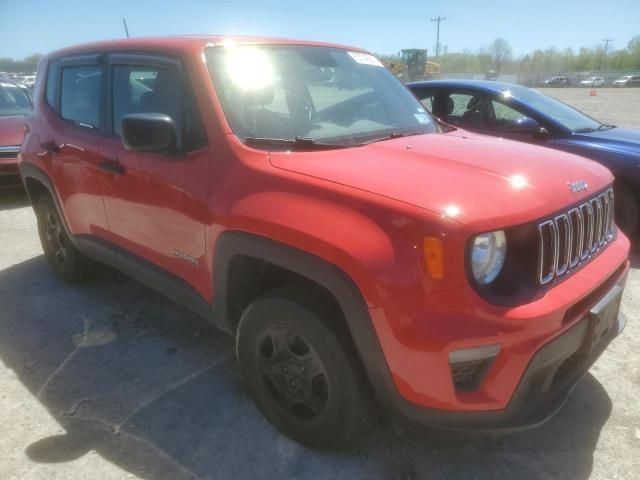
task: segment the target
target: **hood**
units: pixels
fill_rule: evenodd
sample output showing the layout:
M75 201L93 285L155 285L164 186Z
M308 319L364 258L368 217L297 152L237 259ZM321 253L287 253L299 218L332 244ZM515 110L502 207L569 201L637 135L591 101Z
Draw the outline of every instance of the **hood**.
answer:
M24 116L4 117L0 116L0 146L6 146L21 145L24 137Z
M635 155L640 155L640 130L620 128L617 127L607 130L574 134L571 138L572 141L581 143L589 147L597 149L601 149Z
M475 231L498 229L542 218L587 198L611 183L613 178L607 169L596 163L568 153L518 142L472 134L458 130L448 134L429 134L378 142L361 147L319 152L271 152L270 161L275 167L345 185L423 208L437 214L451 217ZM581 180L589 184L586 192L572 193L566 183Z

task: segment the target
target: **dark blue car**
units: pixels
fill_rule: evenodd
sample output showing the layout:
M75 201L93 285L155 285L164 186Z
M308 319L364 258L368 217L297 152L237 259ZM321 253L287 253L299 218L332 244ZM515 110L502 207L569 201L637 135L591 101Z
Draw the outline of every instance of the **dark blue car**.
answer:
M411 83L407 85L435 117L448 124L479 133L528 142L577 154L599 162L608 167L615 176L616 218L617 224L628 234L634 233L638 224L640 209L638 202L640 198L640 130L625 129L602 123L571 107L538 91L521 86L491 81L453 80L442 80Z

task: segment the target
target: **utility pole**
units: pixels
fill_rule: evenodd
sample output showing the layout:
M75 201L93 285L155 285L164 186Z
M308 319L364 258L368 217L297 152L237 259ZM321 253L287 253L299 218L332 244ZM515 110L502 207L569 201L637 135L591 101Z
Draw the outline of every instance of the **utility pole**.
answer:
M127 38L129 38L129 34L127 24L125 18L123 17L122 19L126 35Z
M602 40L605 44L604 51L600 64L600 71L602 71L604 61L605 61L608 49L608 44L614 40L608 37Z
M439 52L440 44L439 40L440 24L441 21L446 20L446 17L443 17L439 16L436 18L432 18L431 21L433 22L437 22L437 32L436 53L436 57L439 57Z

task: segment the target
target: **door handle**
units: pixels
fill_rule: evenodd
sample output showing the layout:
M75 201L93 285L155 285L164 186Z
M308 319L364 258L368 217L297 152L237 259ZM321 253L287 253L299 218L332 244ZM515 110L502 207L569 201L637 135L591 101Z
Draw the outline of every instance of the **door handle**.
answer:
M109 173L117 175L121 175L125 173L125 167L121 164L117 158L115 159L106 159L102 161L99 165L100 170Z
M56 142L52 140L50 141L41 143L40 146L43 149L48 153L52 154L54 153L58 153L60 152L60 148L56 143Z

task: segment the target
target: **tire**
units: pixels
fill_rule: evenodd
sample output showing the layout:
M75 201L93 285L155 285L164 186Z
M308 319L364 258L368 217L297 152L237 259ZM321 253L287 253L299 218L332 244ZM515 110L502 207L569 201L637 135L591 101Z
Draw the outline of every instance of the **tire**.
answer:
M322 448L342 446L355 440L365 427L371 427L374 410L371 393L355 356L347 342L341 341L341 334L328 327L326 314L319 314L315 308L310 308L299 297L284 290L257 299L246 309L239 323L236 344L237 355L242 376L251 396L265 417L284 434L303 445Z
M35 207L39 235L45 256L51 268L57 276L69 283L77 283L86 278L91 269L93 262L76 248L71 242L56 208L50 196L44 195L39 198Z
M614 184L615 206L615 216L617 225L629 238L633 237L637 230L640 211L636 194L626 183Z

